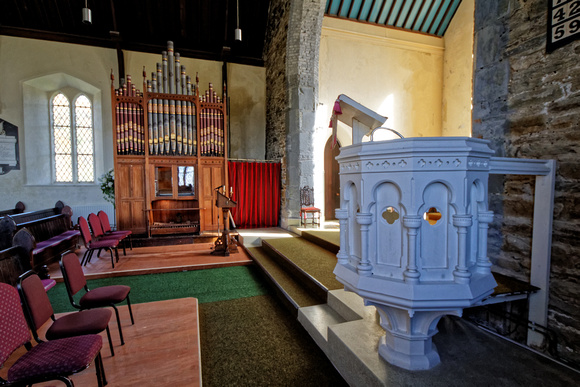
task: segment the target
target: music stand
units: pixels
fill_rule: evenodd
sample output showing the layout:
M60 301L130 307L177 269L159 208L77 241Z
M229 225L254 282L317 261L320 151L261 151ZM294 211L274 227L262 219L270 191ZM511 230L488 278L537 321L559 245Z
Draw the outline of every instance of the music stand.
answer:
M217 197L216 202L216 206L222 209L223 215L224 229L222 233L215 242L215 246L214 251L211 252L212 255L228 256L232 253L237 253L238 251L237 242L233 235L230 235L229 228L229 214L230 208L237 207L237 203L218 191L216 191ZM219 232L219 220L218 222L218 234Z

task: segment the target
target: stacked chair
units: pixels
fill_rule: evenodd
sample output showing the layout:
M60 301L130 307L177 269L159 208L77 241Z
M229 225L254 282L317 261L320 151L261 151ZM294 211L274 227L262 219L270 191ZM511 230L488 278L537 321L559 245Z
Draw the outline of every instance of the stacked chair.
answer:
M92 232L90 236L92 243L89 244L91 252L87 254L84 262L85 264L89 262L93 254L94 250L105 248L106 249L114 249L116 254L117 261L118 263L118 245L122 243L123 250L123 254L126 255L126 240L129 239L130 243L130 248L132 249L131 231L112 231L109 222L107 214L103 211L99 211L99 215L92 213L88 216L88 223ZM114 267L114 262L111 254L113 269ZM79 225L81 225L81 221L79 217ZM87 253L89 250L87 247Z
M119 312L116 305L126 300L131 319L131 323L134 324L134 320L129 295L131 287L123 285L115 285L96 288L92 290L88 288L82 267L76 254L72 252L68 252L62 255L60 265L67 292L72 306L80 310L109 307L113 308L115 311L121 343L124 346L124 342ZM78 302L74 301L74 296L84 288L84 293Z
M132 231L128 230L120 230L112 231L111 228L108 216L105 211L100 210L97 215L101 225L103 231L105 235L115 236L119 238L123 241L128 238L130 243L130 247L132 250Z
M87 220L82 216L78 218L78 226L79 226L86 250L81 261L86 265L90 260L95 251L99 254L101 250L108 250L111 256L112 267L114 268L115 258L117 263L119 261L118 248L120 241L118 238L109 238L95 239L92 235Z
M100 387L107 384L101 355L102 339L100 335L94 334L75 336L48 341L42 341L33 347L31 343L31 334L22 309L18 292L13 286L0 282L0 365L4 364L17 349L24 345L28 351L18 359L8 370L6 380L0 378L0 385L6 385L25 386L48 381L59 380L69 386L75 386L69 376L87 369L94 360L96 370L98 385Z

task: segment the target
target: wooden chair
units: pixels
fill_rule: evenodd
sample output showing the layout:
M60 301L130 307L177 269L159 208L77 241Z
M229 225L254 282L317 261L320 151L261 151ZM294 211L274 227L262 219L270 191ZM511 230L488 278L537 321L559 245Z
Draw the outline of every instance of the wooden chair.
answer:
M86 249L81 262L84 262L85 266L89 262L96 249L99 252L104 249L109 251L111 256L111 261L113 269L114 267L115 260L114 258L113 253L114 251L117 263L119 259L118 249L119 239L113 239L93 240L89 226L87 220L82 216L78 218L78 223L83 241Z
M300 212L301 226L307 225L309 218L313 226L315 225L320 226L320 209L315 207L314 206L314 199L313 188L306 186L300 189L300 201L301 207Z
M31 335L22 310L17 290L11 285L0 283L0 339L0 365L3 365L13 352L24 345L28 351L23 355L9 368L6 380L0 378L0 385L24 386L48 381L59 380L71 387L75 386L68 376L86 370L94 360L99 387L107 384L101 355L102 339L100 335L88 335L71 337L52 341L42 342L33 347L31 343Z
M119 312L116 305L126 300L131 319L133 325L134 321L129 295L131 287L123 285L114 285L101 287L91 290L88 288L85 276L80 263L76 254L71 252L63 254L60 264L62 274L70 301L73 307L81 310L106 307L112 307L115 312L122 346L124 342ZM83 294L78 303L74 300L73 296L78 293L81 289L85 289L85 294Z

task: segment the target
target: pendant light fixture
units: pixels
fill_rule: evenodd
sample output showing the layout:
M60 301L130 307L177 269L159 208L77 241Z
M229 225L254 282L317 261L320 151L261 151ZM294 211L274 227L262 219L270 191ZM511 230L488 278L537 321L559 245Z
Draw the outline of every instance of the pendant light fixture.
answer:
M237 41L241 41L242 39L242 31L239 27L239 0L236 0L237 8L236 20L235 39Z
M82 10L82 22L86 24L92 24L92 14L90 8L88 8L88 0L85 0L85 6Z

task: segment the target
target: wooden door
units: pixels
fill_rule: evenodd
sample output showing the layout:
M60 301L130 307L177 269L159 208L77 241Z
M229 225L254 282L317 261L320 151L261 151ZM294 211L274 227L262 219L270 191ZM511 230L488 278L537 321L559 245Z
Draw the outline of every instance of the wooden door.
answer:
M200 208L202 208L200 216L200 223L201 231L209 231L218 230L218 214L219 216L219 228L223 229L223 221L221 211L215 206L216 198L216 188L225 184L223 161L206 160L201 162L200 169Z
M146 232L145 193L145 167L143 159L125 159L123 160L118 160L117 168L115 174L116 204L117 224L119 229L130 230L137 234L145 234Z
M332 148L333 139L331 135L325 146L324 160L325 180L324 188L325 194L325 208L324 213L326 221L327 220L335 219L335 209L340 208L340 190L339 167L338 161L336 159L340 152L340 145L338 142L334 148Z

